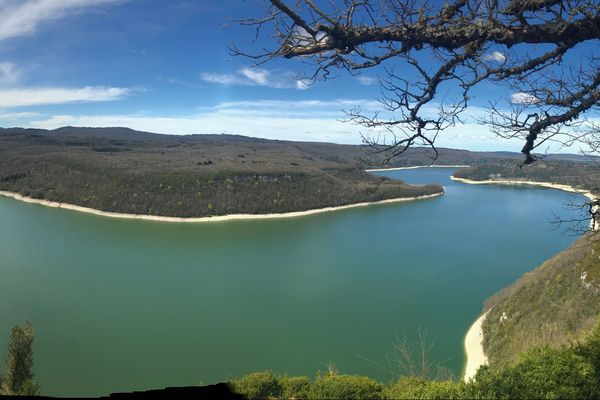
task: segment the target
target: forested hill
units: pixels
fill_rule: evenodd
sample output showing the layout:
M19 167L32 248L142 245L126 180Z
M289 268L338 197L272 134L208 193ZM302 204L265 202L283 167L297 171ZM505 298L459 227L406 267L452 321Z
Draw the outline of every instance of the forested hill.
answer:
M0 129L0 190L17 192L30 197L74 204L106 211L167 216L194 217L240 213L273 213L295 211L403 197L410 197L439 193L443 190L439 185L412 186L364 172L364 148L360 146L276 141L228 135L197 135L181 136L152 134L121 128L92 129L86 128L64 128L52 131L23 129Z

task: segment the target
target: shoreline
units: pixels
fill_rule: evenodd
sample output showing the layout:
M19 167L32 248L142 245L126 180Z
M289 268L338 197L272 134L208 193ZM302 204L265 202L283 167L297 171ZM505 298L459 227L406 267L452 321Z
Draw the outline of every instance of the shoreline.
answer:
M511 186L516 186L527 185L548 188L560 190L583 195L592 201L599 200L599 196L594 195L590 190L578 189L570 185L539 181L515 180L516 179L482 180L480 181L456 177L452 175L449 179L468 184L491 184ZM600 221L595 221L590 218L590 229L594 231L600 230Z
M488 310L477 319L470 327L465 336L464 344L466 356L466 364L462 379L466 382L473 378L480 366L489 364L483 348L483 336L482 325L490 310ZM488 184L493 185L518 186L528 185L553 189L574 193L581 194L593 201L600 198L587 190L581 190L569 185L540 181L512 180L508 179L502 180L486 180L478 181L469 179L450 176L450 180L461 182L467 184L484 185ZM590 219L590 230L600 230L600 222Z
M365 169L366 172L378 172L383 171L404 170L422 168L466 168L470 166L468 165L425 165L423 166L417 166L401 167L385 168Z
M463 381L467 382L472 379L473 379L478 369L482 366L488 364L488 359L483 348L483 333L482 326L490 310L488 310L477 319L470 327L465 336L464 345L467 361L463 375Z
M57 208L111 218L122 219L143 220L161 222L198 223L207 222L216 222L238 220L274 219L299 217L353 208L363 207L375 205L406 202L439 197L444 195L444 191L428 195L399 198L395 198L371 202L365 202L300 211L296 211L283 213L259 214L232 214L216 216L200 217L175 217L159 216L140 214L131 214L105 211L71 204L31 198L17 193L5 191L0 191L0 196L9 198L31 204L35 204L53 208Z

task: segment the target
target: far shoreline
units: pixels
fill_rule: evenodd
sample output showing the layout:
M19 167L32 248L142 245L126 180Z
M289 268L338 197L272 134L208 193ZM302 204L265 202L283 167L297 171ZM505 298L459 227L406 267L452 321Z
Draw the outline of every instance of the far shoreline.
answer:
M9 198L31 204L35 204L53 208L57 208L100 216L118 219L143 220L149 221L162 222L195 223L231 221L236 220L255 220L292 218L312 215L354 208L376 205L414 201L439 197L445 194L443 190L440 192L427 195L408 197L395 198L377 201L356 203L347 205L326 207L301 211L297 211L282 213L258 214L232 214L216 216L200 217L177 217L159 216L140 214L131 214L105 211L71 204L31 198L14 192L0 191L0 196Z
M383 168L367 169L364 171L369 172L380 172L384 171L405 170L423 168L466 168L470 166L468 165L425 165L421 166L415 166L401 167Z
M512 179L482 180L480 181L456 177L452 175L449 179L468 184L483 184L513 186L518 186L525 185L541 187L560 190L583 195L592 201L599 200L599 196L593 194L591 191L583 189L578 189L570 185L539 181L533 181ZM590 227L592 231L600 230L600 222L590 219Z

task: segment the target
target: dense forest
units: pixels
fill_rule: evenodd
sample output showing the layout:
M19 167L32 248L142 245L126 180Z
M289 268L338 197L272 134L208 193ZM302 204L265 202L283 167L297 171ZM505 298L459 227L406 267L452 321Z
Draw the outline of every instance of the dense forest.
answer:
M413 186L365 172L365 151L360 146L274 141L227 135L197 135L181 136L152 134L123 129L65 128L53 131L14 129L0 130L0 190L15 192L34 198L73 204L106 211L163 216L194 217L243 213L257 214L296 211L397 198L412 197L439 193L444 190L438 185Z

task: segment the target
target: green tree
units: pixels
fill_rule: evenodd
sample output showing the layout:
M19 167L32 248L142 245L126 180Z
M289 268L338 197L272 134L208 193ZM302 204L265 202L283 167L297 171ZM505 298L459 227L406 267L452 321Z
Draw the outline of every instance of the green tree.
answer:
M554 399L567 398L571 399L582 398L597 398L598 392L598 378L591 363L572 348L564 347L556 349L545 347L533 349L523 354L517 363L513 366L497 371L487 368L481 368L476 375L474 386L475 392L473 397L484 398L537 398Z
M376 381L363 376L329 374L317 376L310 393L309 398L314 399L379 399L383 398L383 385Z
M279 398L282 391L281 385L276 376L270 371L252 373L235 380L231 383L234 391L245 396L249 399Z
M23 395L34 395L39 394L39 388L33 370L34 359L33 354L33 348L34 332L33 328L28 321L24 326L14 326L11 332L6 360L7 368L6 381L0 380L0 387L6 394Z

